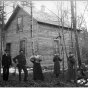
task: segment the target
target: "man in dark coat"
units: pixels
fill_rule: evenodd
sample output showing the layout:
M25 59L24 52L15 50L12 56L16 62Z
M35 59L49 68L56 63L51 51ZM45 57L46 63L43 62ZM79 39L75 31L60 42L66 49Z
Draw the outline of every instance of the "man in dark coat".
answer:
M81 79L85 79L87 82L87 76L86 78L87 74L86 76L87 70L85 63L82 63L81 67L77 69L78 75L77 76L77 80Z
M58 77L60 73L60 62L58 62L63 60L58 56L60 55L56 54L55 55L53 59L54 65L54 75L55 73L57 78Z
M67 77L67 81L70 82L73 80L76 80L74 79L75 77L75 60L74 56L72 52L69 52L68 63L68 68Z
M22 49L21 51L20 49L20 54L18 55L14 58L13 59L14 62L18 64L17 65L19 72L19 81L21 81L21 71L23 68L24 74L24 82L29 80L27 80L28 74L28 72L26 66L26 60L25 56Z
M12 67L11 55L10 57L9 50L5 50L5 53L2 57L2 61L3 73L3 79L4 81L8 81L9 73L9 69L11 65Z

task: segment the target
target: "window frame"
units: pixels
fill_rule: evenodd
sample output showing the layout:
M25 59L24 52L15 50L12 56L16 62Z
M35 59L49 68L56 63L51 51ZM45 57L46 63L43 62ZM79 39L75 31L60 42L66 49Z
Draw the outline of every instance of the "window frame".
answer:
M17 16L17 32L23 32L23 16L19 16L18 18ZM20 21L20 22L19 23L19 21Z
M6 45L6 49L9 50L9 54L11 55L11 49L12 43L11 42L7 42ZM8 48L8 46L9 46L9 47Z

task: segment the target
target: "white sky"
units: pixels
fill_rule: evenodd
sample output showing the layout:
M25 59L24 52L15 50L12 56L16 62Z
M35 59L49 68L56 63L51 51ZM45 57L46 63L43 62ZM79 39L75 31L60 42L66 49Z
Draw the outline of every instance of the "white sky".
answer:
M41 5L45 5L45 7L47 7L48 9L45 9L46 10L46 12L48 12L52 14L52 12L53 12L57 14L58 11L56 6L57 5L57 2L59 2L59 10L61 7L60 6L61 1L33 1L35 7L40 10L41 9ZM87 1L77 1L77 14L79 14L79 15L83 15L86 4L87 5ZM65 3L63 5L65 7L65 9L68 9L70 13L70 4L69 1L63 1ZM88 7L87 7L84 16L86 18L86 21L88 25ZM10 12L12 11L12 8L11 7L6 8L6 11L9 13ZM10 14L8 15L9 18ZM53 11L51 12L49 10ZM48 9L50 9L48 10ZM88 27L87 27L88 28Z

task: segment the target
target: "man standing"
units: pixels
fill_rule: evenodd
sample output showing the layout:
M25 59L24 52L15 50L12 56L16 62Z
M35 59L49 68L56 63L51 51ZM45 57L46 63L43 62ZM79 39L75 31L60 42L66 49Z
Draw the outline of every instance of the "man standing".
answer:
M8 81L9 74L9 70L10 66L12 66L11 56L9 54L9 50L5 50L5 53L2 57L2 61L3 73L3 79L4 81Z
M29 80L27 80L28 74L28 73L27 69L25 65L26 65L26 60L25 56L22 49L21 51L20 49L19 53L21 53L14 58L13 59L14 62L19 64L17 64L17 65L19 72L19 81L21 81L21 71L23 68L24 74L24 82Z
M67 81L70 82L73 80L75 80L75 71L74 73L75 69L75 65L76 61L75 62L74 54L71 52L69 52L68 63L68 68L67 77Z

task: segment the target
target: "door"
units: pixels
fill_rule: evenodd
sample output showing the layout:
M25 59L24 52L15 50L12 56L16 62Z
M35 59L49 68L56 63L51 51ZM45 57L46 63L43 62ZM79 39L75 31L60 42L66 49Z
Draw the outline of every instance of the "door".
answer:
M23 50L25 55L25 40L21 40L20 43L20 50Z
M7 43L6 45L6 49L9 50L9 54L11 54L11 43Z

